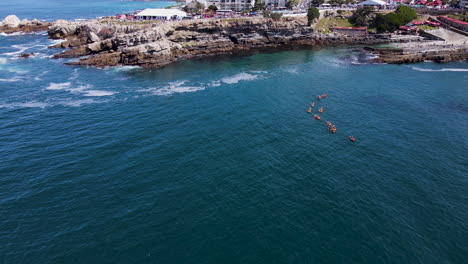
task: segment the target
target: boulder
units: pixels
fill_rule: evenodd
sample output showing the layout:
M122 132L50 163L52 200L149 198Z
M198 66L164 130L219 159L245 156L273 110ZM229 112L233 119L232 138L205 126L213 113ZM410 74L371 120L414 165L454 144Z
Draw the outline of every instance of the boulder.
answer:
M20 21L19 26L24 26L30 24L30 22L26 19L24 19Z
M97 42L101 41L101 40L97 34L93 32L89 32L88 35L89 40L92 42Z
M35 55L34 53L23 53L21 54L17 57L24 58L28 58Z
M20 21L16 15L9 15L2 21L2 25L4 26L13 27L18 27L20 25Z

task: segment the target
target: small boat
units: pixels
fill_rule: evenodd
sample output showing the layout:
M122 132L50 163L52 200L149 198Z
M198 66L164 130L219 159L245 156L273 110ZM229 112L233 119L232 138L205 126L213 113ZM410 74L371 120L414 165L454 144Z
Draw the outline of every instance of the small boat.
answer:
M321 119L320 116L316 115L314 115L314 117L315 119L320 120Z
M332 123L330 121L326 121L327 126L330 127L332 126Z
M315 102L311 102L310 105L312 107L316 106L315 105Z
M312 109L312 107L310 107L307 109L307 113L311 113Z
M327 94L322 94L321 97L323 98L327 97Z
M330 132L335 133L336 131L336 127L332 125L329 129Z
M320 107L318 111L321 113L323 112L323 107Z
M351 142L355 142L355 138L352 136L349 137L349 138Z
M320 100L323 98L321 96L317 96L317 99Z

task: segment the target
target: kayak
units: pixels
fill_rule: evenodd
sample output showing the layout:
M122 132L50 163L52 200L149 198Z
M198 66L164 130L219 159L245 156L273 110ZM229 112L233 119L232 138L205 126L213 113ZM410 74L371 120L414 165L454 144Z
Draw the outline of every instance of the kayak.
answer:
M316 115L314 115L314 117L315 119L320 120L321 119L320 116Z
M352 136L349 137L350 141L355 142L355 138Z

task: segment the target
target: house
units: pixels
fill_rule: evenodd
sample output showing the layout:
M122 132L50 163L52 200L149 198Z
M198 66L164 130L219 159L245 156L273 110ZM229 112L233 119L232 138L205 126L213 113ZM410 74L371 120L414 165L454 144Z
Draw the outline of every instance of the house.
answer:
M136 19L141 20L179 20L185 18L183 17L187 17L187 13L180 10L174 9L145 9L135 15Z
M460 20L445 16L438 16L438 20L451 26L458 29L468 32L468 22L465 22Z

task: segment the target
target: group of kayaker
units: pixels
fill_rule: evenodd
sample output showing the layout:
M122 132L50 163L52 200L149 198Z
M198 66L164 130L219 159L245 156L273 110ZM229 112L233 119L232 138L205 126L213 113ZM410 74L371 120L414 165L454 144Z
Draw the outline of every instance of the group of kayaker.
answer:
M337 130L335 126L330 121L326 121L327 126L329 131L332 133L336 133ZM315 104L315 102L311 102L310 105L311 106L307 109L307 113L311 113ZM318 98L316 99L321 100L329 95L325 94L323 94L316 97ZM313 117L317 120L321 120L321 118L318 114L314 114ZM319 113L323 113L325 108L321 107L318 110ZM349 136L350 141L355 142L355 138L353 136Z

